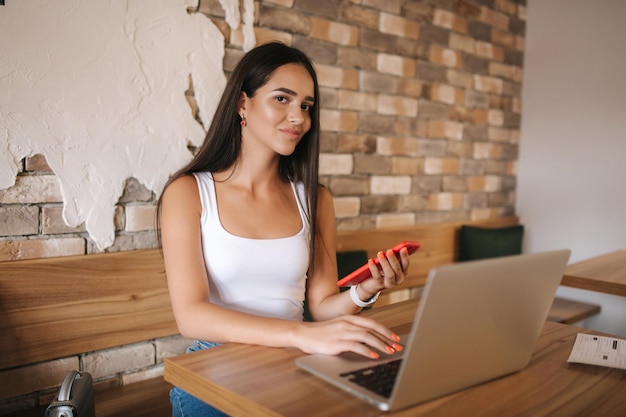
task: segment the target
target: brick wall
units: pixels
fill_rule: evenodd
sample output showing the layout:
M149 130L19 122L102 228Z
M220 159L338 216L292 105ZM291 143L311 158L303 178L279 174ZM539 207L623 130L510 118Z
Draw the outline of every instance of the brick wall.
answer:
M321 180L334 194L339 230L401 226L413 224L503 216L514 213L525 24L525 0L267 0L256 2L255 32L258 44L275 38L303 49L316 63L322 95ZM0 191L0 261L98 252L83 227L67 228L62 219L62 202L58 183L41 156L25 160L14 187ZM116 212L116 241L109 251L155 247L154 218L155 195L130 178ZM198 10L211 18L224 33L228 47L223 66L228 73L242 54L243 34L230 29L224 21L224 12L218 0L202 0Z
M375 228L509 215L514 213L517 158L518 154L525 25L525 0L264 0L255 2L255 32L258 44L275 38L304 50L315 62L321 87L322 125L320 169L321 179L334 195L339 230ZM58 182L41 156L25 159L14 187L0 191L0 261L98 252L82 227L70 228L62 222L62 201ZM116 210L116 240L110 252L154 247L154 194L130 178ZM137 360L125 363L124 370L104 368L97 373L103 382L124 378L126 382L151 376L160 371L155 342L146 342L149 346L140 345L98 354L132 356ZM218 0L201 0L199 10L218 24L226 39L225 71L231 71L242 54L243 34L228 27ZM50 390L46 383L26 386L20 393ZM14 378L32 379L33 369L17 370ZM88 363L89 355L60 359ZM48 369L57 369L58 361L36 365ZM26 395L12 401L34 401L32 396ZM188 99L193 106L192 91Z

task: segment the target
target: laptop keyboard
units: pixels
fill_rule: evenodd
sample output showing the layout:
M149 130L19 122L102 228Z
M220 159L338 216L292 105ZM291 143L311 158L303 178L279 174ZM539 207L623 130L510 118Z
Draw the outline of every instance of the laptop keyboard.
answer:
M379 395L386 398L390 398L395 381L402 359L398 359L393 361L341 374L341 376L346 378L350 381Z

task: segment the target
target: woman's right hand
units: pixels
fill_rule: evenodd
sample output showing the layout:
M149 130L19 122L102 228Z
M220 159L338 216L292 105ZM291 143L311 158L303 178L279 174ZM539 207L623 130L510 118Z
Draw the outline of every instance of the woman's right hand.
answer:
M344 352L353 352L368 358L377 359L381 356L378 352L389 354L401 351L402 347L399 343L400 338L393 332L378 322L369 318L353 315L347 315L336 318L318 322L303 322L294 335L294 346L306 353L334 355Z

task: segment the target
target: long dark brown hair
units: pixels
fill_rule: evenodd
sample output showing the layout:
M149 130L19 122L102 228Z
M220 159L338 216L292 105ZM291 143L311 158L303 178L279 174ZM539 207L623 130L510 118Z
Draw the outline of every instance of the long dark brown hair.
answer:
M196 172L219 172L231 167L237 162L241 151L241 132L240 117L238 113L238 102L242 92L252 99L258 89L267 83L278 67L293 63L303 65L310 75L314 84L315 104L310 108L311 126L290 156L280 156L279 165L279 174L287 180L304 184L306 199L304 205L310 227L309 248L310 246L309 269L313 268L314 258L317 204L319 155L319 87L316 74L311 61L302 51L279 42L271 42L256 47L244 55L229 78L204 141L191 161L184 167L171 176L167 182L165 188L179 177ZM157 231L159 246L161 246L160 221L162 193L157 204Z

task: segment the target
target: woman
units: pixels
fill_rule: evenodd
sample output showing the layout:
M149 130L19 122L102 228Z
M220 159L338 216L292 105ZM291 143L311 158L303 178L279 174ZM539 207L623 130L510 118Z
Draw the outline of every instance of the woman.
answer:
M373 358L401 350L398 336L376 321L355 315L364 306L371 305L381 290L401 283L409 263L408 254L403 248L398 259L391 251L378 253L380 269L370 260L372 278L341 294L337 289L336 241L336 223L331 193L318 183L319 125L319 90L315 72L309 59L299 50L275 42L256 47L243 57L230 77L203 145L189 164L170 179L159 203L160 234L173 310L181 335L198 340L195 349L211 347L224 341L279 347L295 347L307 353L336 354L349 351ZM171 393L174 415L223 415L176 388ZM313 322L302 321L305 296Z

